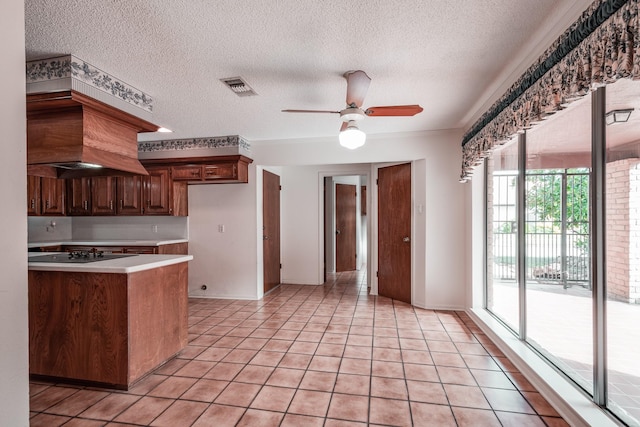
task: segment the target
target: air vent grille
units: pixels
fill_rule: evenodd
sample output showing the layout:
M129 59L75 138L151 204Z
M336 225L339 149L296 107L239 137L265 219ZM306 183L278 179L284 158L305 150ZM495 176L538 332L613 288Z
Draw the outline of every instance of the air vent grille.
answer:
M229 78L220 79L227 87L237 95L242 97L249 96L254 96L258 94L240 77L233 77Z

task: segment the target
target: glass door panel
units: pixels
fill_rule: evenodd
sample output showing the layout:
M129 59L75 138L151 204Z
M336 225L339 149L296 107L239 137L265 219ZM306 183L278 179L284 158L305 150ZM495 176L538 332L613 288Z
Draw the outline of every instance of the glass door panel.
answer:
M606 317L607 329L608 405L611 410L630 425L640 425L640 326L640 250L640 111L632 109L640 104L640 82L625 79L606 87L606 109L608 113L606 131L606 176L605 180L606 230L606 264L607 302Z
M561 113L533 126L526 134L525 214L526 278L526 341L588 392L593 393L593 346L592 305L590 269L589 206L589 174L591 162L591 96L587 96L571 104Z
M514 331L518 332L519 318L519 310L517 266L517 244L516 212L518 168L518 151L517 137L495 150L487 161L487 278L486 297L488 309Z

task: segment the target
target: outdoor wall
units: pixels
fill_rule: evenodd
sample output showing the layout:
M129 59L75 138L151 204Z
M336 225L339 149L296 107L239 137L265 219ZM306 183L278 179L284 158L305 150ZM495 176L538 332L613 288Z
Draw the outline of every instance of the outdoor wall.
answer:
M625 159L607 164L606 173L606 227L607 263L606 276L608 297L616 300L633 303L640 303L640 238L640 205L638 201L640 197L640 159Z
M220 298L254 299L258 298L258 277L258 243L261 251L261 233L258 232L256 216L263 211L257 206L256 191L258 183L256 177L256 166L249 165L249 184L223 184L189 185L189 251L194 257L189 266L189 294L193 296ZM200 289L204 283L207 287L206 292ZM224 226L224 232L219 232L219 226Z
M0 79L0 91L3 95L3 101L0 107L0 124L3 134L1 163L0 192L3 201L0 231L3 241L0 247L0 267L2 274L0 287L0 424L8 426L29 426L29 420L27 282L27 266L26 165L25 69L24 16L24 0L7 0L2 2L2 12L0 16L0 55L3 59L2 79Z

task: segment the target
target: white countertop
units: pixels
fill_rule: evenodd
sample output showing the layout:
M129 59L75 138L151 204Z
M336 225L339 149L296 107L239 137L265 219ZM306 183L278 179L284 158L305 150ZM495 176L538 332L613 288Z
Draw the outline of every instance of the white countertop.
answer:
M119 258L86 263L72 263L28 262L28 270L33 271L52 271L75 272L98 273L132 273L161 267L186 262L193 260L193 255L137 255ZM40 255L44 255L44 253L29 253L29 259ZM46 254L54 254L50 252Z
M168 239L164 240L73 240L57 241L35 242L28 242L28 248L54 246L64 245L73 246L91 246L95 247L102 246L157 246L180 243L187 243L189 239Z

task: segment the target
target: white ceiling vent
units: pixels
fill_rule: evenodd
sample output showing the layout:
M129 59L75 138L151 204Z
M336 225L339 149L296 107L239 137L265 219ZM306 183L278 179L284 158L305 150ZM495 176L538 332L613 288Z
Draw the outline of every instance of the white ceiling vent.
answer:
M240 77L233 77L231 78L224 78L220 80L236 94L241 97L250 96L254 96L258 94Z

